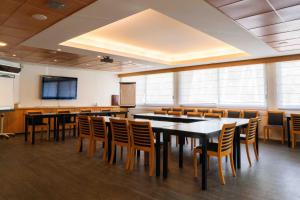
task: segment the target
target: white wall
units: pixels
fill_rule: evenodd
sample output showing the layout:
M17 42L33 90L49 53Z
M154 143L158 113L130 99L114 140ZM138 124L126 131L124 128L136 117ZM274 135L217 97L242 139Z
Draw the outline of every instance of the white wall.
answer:
M119 94L119 78L114 73L95 70L82 69L67 67L59 67L39 64L25 63L23 66L21 73L15 82L15 102L19 103L19 107L42 107L51 106L55 107L62 106L95 106L96 104L100 106L111 106L111 94ZM41 86L41 75L65 76L68 77L78 77L78 83L77 100L43 100L40 98Z

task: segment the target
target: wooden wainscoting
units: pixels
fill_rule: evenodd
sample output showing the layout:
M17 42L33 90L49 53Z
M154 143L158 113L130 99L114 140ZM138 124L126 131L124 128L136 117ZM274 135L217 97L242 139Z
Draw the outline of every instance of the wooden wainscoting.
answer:
M11 112L5 113L4 128L4 132L17 133L24 133L25 127L25 113L30 110L30 111L35 110L41 110L45 113L55 113L59 110L69 110L72 112L78 112L83 109L89 109L93 111L98 111L105 110L109 109L113 111L127 111L127 108L122 108L115 106L109 106L111 107L105 106L107 107L59 107L39 108L38 107L32 108L19 108Z

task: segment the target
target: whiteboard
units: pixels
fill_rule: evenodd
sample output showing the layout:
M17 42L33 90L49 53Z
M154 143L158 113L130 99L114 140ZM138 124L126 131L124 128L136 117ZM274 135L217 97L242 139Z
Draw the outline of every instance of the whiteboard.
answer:
M3 110L10 110L14 109L14 78L2 77L0 75L0 111Z
M128 82L121 82L120 85L120 106L123 107L135 107L136 105L136 83L134 82L126 83Z

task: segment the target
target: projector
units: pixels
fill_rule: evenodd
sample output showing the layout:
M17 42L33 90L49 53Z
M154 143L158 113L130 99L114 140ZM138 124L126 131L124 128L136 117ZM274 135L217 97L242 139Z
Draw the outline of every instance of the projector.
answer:
M102 62L109 63L113 63L113 59L108 56L103 56L103 58L99 60Z

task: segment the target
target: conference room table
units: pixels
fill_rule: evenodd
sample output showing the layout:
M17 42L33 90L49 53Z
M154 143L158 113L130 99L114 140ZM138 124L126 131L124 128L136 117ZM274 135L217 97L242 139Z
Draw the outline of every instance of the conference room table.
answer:
M202 146L203 153L202 154L202 189L207 190L207 147L209 139L212 138L217 137L220 133L224 124L233 123L237 122L236 127L234 141L234 152L233 150L234 163L237 169L241 168L240 140L241 130L247 126L249 122L249 119L239 118L220 118L222 119L210 118L181 116L163 115L156 114L150 113L145 113L143 114L135 114L134 117L136 119L141 119L156 120L162 122L171 122L175 123L167 126L160 127L157 133L163 133L163 177L166 178L168 177L168 139L170 135L177 135L179 138L179 167L182 168L183 166L183 148L184 142L186 137L200 138ZM156 145L156 154L157 158L156 169L160 164L160 154L157 152L160 152L160 145ZM160 141L160 134L156 134L156 141ZM158 177L160 174L160 170L157 169L156 174ZM255 136L258 138L258 132ZM258 146L258 139L256 145Z
M35 129L38 124L39 126L38 122L44 119L48 119L48 130L50 133L51 124L52 119L53 121L53 125L54 125L53 129L54 135L54 141L59 141L59 125L61 125L62 129L62 139L64 142L65 136L65 130L66 118L74 118L74 122L75 122L75 118L80 115L99 116L113 116L122 114L123 116L124 114L127 119L128 113L128 111L95 111L91 112L80 112L60 113L51 113L31 114L25 114L25 141L29 140L28 139L28 126L31 125L32 127L32 138L31 143L35 145L35 135L36 131Z

